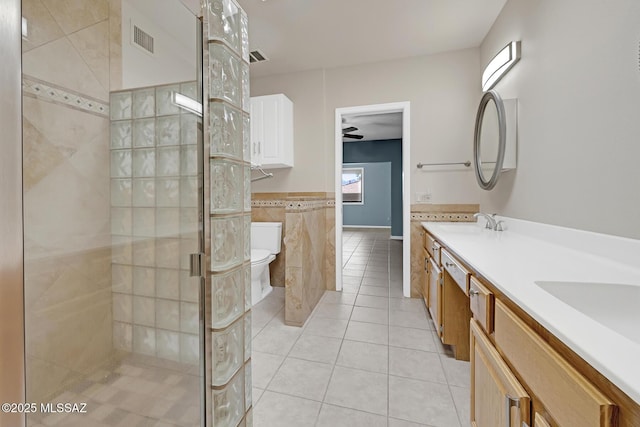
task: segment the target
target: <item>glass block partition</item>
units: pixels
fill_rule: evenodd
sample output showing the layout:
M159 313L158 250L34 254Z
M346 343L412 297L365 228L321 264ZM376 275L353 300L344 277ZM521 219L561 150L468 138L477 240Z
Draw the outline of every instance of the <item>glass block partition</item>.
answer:
M207 251L209 272L207 283L210 287L210 305L207 309L211 365L210 379L213 426L231 427L252 425L251 368L250 359L251 341L251 297L250 232L251 218L249 96L249 57L247 16L235 0L207 0L205 19L205 38L208 42L204 49L204 87L208 98L205 107L205 154L209 162L208 174L205 172L205 187L211 191L204 198L210 214L205 232L211 248Z
M115 349L198 366L199 362L199 280L189 277L189 254L198 252L198 240L197 117L171 103L171 92L178 92L197 100L195 81L177 84L115 92L111 96L111 231L113 243L112 260L113 341Z

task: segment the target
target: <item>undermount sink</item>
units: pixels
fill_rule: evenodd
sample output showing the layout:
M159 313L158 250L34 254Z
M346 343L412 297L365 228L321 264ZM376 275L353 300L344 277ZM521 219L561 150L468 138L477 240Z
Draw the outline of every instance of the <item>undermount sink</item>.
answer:
M550 294L599 323L637 343L640 344L640 291L640 286L620 284L581 282L570 282L536 281L536 285Z

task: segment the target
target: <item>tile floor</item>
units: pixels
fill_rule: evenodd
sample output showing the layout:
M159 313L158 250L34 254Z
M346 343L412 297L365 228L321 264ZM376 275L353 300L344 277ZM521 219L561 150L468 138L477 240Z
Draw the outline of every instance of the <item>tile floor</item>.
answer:
M89 377L77 384L50 401L54 403L86 403L86 413L34 413L27 417L29 427L55 426L60 427L195 427L200 426L200 379L197 368L151 357L131 354L110 366L99 369Z
M451 357L450 349L440 344L422 300L402 298L402 242L389 239L389 231L344 229L343 238L343 274L344 290L340 293L327 291L303 328L285 326L284 321L284 294L282 288L276 288L269 297L253 308L253 347L252 356L254 419L254 427L408 427L412 426L455 427L469 426L469 363L457 361Z

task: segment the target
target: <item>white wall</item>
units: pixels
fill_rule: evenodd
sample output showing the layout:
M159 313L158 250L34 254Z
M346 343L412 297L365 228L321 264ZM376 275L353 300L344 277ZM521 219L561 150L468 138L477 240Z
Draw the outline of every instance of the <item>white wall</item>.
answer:
M331 130L327 128L324 112L324 75L322 70L271 76L258 79L251 79L251 96L258 96L279 93L283 93L293 102L294 116L294 168L271 170L275 177L252 183L252 192L285 192L334 191L325 189L325 176L327 172L327 163L325 151L326 136Z
M275 178L254 183L253 192L286 191L334 191L334 116L336 108L404 101L411 101L411 154L412 203L416 192L431 190L433 203L478 203L479 193L471 170L446 168L418 170L415 165L419 162L463 161L471 159L475 113L481 94L479 79L479 49L468 49L460 51L340 68L287 74L251 79L251 96L283 92L293 100L294 109L295 167L289 171L274 171Z
M122 0L122 75L123 88L133 88L196 80L196 17L182 4L174 0ZM143 30L154 37L155 55L151 55L137 47L131 44L131 20Z
M589 0L509 0L481 46L481 59L483 67L497 51L512 40L522 40L522 59L495 88L505 98L519 98L518 169L504 176L492 192L482 192L481 205L483 210L525 219L636 238L640 238L640 73L638 69L638 54L640 3L636 0L619 0L612 2Z

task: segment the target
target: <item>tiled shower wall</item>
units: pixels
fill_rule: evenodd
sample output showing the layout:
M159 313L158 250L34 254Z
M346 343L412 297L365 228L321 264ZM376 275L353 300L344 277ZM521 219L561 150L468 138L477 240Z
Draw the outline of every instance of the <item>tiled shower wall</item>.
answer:
M204 230L209 243L207 284L210 291L210 303L206 308L208 358L212 359L212 369L207 379L211 386L211 397L214 426L252 426L251 365L251 298L250 229L251 219L249 95L249 60L247 15L234 0L208 0L206 4L205 27L206 44L204 53L205 89L208 100L205 110L205 133L208 143L205 147L205 154L209 160L209 169L205 176L205 188L211 189L205 198L209 208L209 224Z
M56 1L23 0L22 13L28 20L29 34L22 44L23 99L24 215L25 275L24 276L27 402L46 402L66 388L82 380L112 358L111 280L110 275L111 255L109 225L109 171L107 159L109 154L109 10L106 2L89 0L66 1L64 8Z
M195 81L178 84L115 92L111 93L111 227L113 246L112 258L113 340L115 349L196 365L199 361L199 280L189 277L189 254L198 252L197 116L171 103L171 93L177 92L198 100Z

